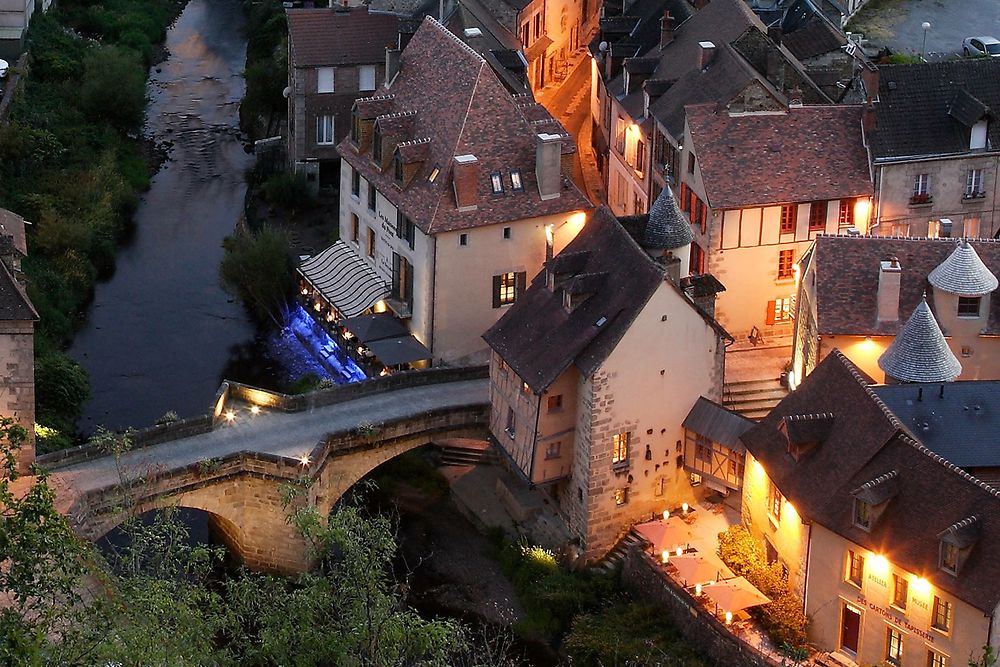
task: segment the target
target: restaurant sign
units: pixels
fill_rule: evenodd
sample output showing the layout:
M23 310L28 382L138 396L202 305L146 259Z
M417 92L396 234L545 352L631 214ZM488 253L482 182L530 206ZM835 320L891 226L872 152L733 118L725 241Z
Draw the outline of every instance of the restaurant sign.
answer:
M873 602L869 602L864 595L857 595L857 602L883 617L883 618L912 634L920 637L930 643L934 643L935 637L927 631L912 625L910 622L900 617L889 608L882 607Z

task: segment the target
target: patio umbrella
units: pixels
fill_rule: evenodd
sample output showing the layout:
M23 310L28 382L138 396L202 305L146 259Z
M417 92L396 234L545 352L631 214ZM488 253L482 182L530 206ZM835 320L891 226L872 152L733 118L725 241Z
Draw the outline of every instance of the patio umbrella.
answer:
M368 347L377 359L386 366L393 366L432 358L429 350L412 336L408 335L403 337L376 340L369 343Z
M718 607L728 612L734 612L751 607L767 604L772 601L767 597L742 576L702 586L702 592L715 602Z
M690 527L677 517L670 517L667 521L657 520L636 525L635 529L644 539L651 543L654 551L659 552L664 550L671 551L680 546L685 546L691 541L692 533Z
M733 572L719 559L712 554L688 554L670 559L670 563L674 565L681 579L691 585L699 583L714 582L720 579L727 579L735 576Z
M341 324L361 342L365 343L376 340L405 336L410 333L403 324L387 312L369 315L361 315L344 320Z

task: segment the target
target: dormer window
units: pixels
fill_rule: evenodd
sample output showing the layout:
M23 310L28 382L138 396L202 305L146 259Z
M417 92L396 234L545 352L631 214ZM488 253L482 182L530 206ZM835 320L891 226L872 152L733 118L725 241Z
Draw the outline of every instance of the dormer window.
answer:
M427 180L432 183L435 182L437 178L440 173L440 167L435 164L428 176Z
M970 516L954 524L938 535L940 541L939 556L939 565L940 569L954 576L958 576L964 563L968 558L979 538L980 528L977 517Z
M958 317L967 318L977 318L980 316L981 302L981 297L963 297L958 297L957 313Z
M402 159L398 151L394 155L394 177L397 184L402 184L404 179L404 175Z
M859 499L855 499L854 504L854 509L853 522L855 526L866 531L870 530L872 522L872 508L870 504Z
M523 183L521 173L519 170L511 170L510 173L511 184L512 190L516 192L520 192L524 190Z
M494 195L503 194L504 190L503 184L503 180L500 172L492 172L490 176L492 192Z
M946 542L942 542L940 553L940 567L947 572L957 575L958 571L958 559L959 551L956 545Z
M378 125L376 124L373 131L372 146L372 155L373 159L377 164L381 164L382 156L382 134Z
M351 120L351 125L350 138L355 147L359 146L361 134L361 122L359 110L355 107L352 111Z

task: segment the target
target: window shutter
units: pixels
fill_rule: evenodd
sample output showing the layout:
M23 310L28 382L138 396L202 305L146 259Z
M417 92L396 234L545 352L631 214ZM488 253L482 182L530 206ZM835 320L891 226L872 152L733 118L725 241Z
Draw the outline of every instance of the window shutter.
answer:
M775 322L775 313L776 301L773 300L768 302L767 306L766 317L766 325L773 325Z
M500 299L501 279L501 275L494 275L492 279L492 307L495 309L500 307Z
M525 288L526 276L526 272L521 272L515 273L515 300L522 294Z
M704 234L707 228L707 206L703 202L699 202L700 208L700 222L701 232Z
M414 276L413 267L404 257L403 261L406 269L405 278L405 298L408 302L413 299L414 289Z

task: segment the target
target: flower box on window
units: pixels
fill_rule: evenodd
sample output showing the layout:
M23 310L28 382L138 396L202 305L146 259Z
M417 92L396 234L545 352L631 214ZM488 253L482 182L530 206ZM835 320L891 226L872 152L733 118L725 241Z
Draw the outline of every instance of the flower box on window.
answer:
M920 194L915 194L911 196L910 201L910 205L918 205L929 204L933 202L933 197L928 193L924 193Z

